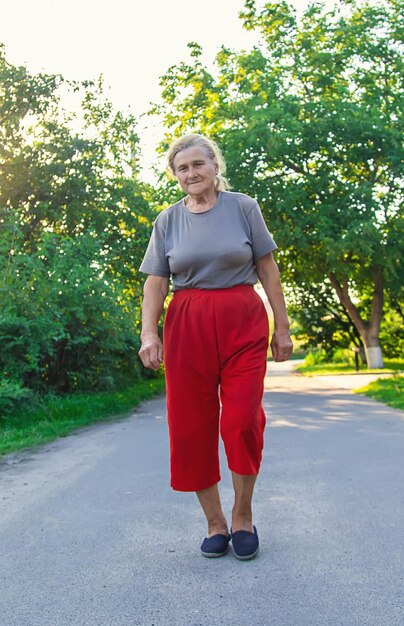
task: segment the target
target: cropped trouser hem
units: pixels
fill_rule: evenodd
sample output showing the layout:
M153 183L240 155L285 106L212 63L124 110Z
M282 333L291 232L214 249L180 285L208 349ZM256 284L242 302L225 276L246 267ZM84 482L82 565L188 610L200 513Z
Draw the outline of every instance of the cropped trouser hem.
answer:
M187 492L196 492L204 490L209 488L220 482L221 477L220 475L216 478L212 477L209 481L205 481L198 483L194 481L171 481L171 485L172 489L176 491Z
M167 410L170 444L170 482L173 489L179 491L198 491L208 488L220 481L219 450L219 435L223 440L229 468L239 475L258 475L261 464L266 418L262 405L263 385L266 369L269 330L266 309L260 297L251 285L238 285L227 289L186 289L175 292L166 313L163 337L167 400Z

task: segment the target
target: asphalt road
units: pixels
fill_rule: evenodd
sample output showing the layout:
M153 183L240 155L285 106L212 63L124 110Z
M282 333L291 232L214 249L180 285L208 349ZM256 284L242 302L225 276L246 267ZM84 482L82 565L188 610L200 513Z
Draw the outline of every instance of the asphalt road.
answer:
M206 526L194 494L174 493L168 485L168 449L164 396L145 403L128 418L113 423L93 425L32 452L9 456L0 466L0 626L244 626L402 626L404 622L403 546L404 542L404 413L332 385L327 381L288 374L286 365L276 364L270 367L264 400L268 421L264 459L255 494L255 522L260 536L261 552L255 561L238 562L231 553L221 559L204 559L198 551ZM223 479L220 487L226 513L232 506L231 480L222 454Z

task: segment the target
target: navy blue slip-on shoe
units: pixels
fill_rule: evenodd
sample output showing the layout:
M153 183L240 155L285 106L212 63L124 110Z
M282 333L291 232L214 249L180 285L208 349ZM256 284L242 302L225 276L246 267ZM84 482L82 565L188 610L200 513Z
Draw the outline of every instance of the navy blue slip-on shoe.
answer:
M217 534L210 537L205 538L201 546L201 551L204 556L210 558L215 558L220 557L225 555L228 549L228 545L231 538L230 534L226 536L221 534Z
M234 554L240 560L249 560L254 558L257 554L259 550L259 541L257 531L255 526L253 526L255 532L251 532L242 530L234 532L231 531L231 537Z

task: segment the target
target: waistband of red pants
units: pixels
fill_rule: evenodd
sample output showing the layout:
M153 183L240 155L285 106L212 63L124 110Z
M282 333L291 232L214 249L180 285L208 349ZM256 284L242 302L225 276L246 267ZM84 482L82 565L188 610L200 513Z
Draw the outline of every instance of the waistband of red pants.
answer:
M173 292L173 297L178 300L197 295L200 296L207 296L215 294L229 294L246 293L249 291L255 291L253 285L247 284L240 284L231 287L225 288L210 289L194 288L186 288L177 290Z

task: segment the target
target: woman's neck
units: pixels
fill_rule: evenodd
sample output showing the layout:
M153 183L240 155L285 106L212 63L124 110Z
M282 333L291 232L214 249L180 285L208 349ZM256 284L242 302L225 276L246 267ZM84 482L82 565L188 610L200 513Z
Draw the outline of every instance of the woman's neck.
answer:
M218 197L218 193L216 189L213 189L199 195L189 194L186 197L184 201L188 209L194 212L200 212L205 211L211 208L216 204Z

